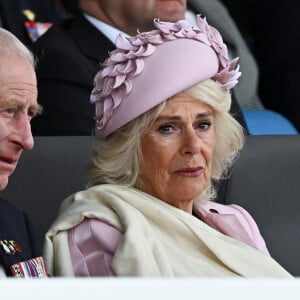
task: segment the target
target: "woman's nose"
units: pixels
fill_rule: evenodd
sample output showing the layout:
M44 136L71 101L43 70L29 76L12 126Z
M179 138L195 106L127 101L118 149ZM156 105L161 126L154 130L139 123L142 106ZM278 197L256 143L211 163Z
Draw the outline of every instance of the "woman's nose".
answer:
M183 150L184 154L192 154L199 153L201 149L201 145L202 145L201 139L193 129L189 129L184 133L183 146Z

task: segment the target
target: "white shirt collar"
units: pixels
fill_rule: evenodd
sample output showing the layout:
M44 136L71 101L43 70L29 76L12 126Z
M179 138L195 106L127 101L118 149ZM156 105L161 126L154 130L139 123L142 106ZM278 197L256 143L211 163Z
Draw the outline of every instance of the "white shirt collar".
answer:
M123 32L118 29L107 24L85 13L84 14L85 18L100 31L114 44L116 44L116 39L119 34L122 34L128 37L129 37L129 35Z
M100 31L114 44L115 44L117 36L121 33L122 34L128 37L129 37L129 35L118 29L103 22L96 18L84 13L84 17L95 27ZM185 17L186 20L195 25L196 25L195 14L190 10L186 10Z
M196 25L196 14L192 11L187 9L185 13L185 19L191 23L192 25Z

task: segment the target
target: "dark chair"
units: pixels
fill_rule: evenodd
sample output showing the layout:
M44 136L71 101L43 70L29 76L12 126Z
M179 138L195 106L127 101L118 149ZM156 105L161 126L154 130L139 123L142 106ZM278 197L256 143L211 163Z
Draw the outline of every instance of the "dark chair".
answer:
M247 136L246 144L239 158L234 164L230 178L227 182L227 189L223 202L239 204L249 211L258 224L265 239L272 256L284 267L294 275L300 276L300 262L298 258L300 251L300 216L300 135ZM36 230L38 242L42 245L44 235L56 215L61 201L74 192L84 189L85 185L85 167L89 157L92 143L91 137L85 136L71 136L67 137L35 137L36 144L34 150L25 152L15 172L11 177L9 185L5 191L1 192L1 196L27 212Z
M42 246L45 233L51 224L55 217L61 201L71 194L85 188L85 168L89 158L92 138L88 136L50 137L40 137L35 137L35 147L30 151L25 151L22 155L19 163L15 171L10 178L8 187L1 192L0 196L26 212L30 219L35 230L37 241L42 249Z
M272 256L284 267L296 276L300 276L300 262L299 258L300 248L300 135L290 136L275 136L247 136L246 144L239 158L234 165L229 182L225 201L227 204L234 203L240 205L250 212L256 221L260 228L261 232L265 239Z

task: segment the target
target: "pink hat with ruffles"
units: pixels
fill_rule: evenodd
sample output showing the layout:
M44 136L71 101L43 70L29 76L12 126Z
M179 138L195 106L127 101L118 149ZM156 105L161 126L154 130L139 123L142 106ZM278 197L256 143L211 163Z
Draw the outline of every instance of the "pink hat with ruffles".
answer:
M237 64L238 58L229 61L227 48L219 32L207 23L206 19L197 15L197 21L198 27L191 25L188 21L184 20L173 23L154 20L155 30L139 33L135 37L127 38L120 35L117 40L117 49L111 52L109 58L103 63L102 68L95 77L94 86L91 95L91 102L96 104L96 137L104 138L127 123L169 98L186 89L209 78L214 79L223 89L231 89L236 85L241 74Z

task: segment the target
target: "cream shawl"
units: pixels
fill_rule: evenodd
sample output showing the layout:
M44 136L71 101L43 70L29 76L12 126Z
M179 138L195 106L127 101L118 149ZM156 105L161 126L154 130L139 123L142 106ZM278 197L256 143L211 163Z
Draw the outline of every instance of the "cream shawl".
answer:
M166 276L170 277L183 276L210 276L285 277L291 275L269 256L239 241L220 233L195 217L160 200L138 190L114 185L99 185L75 194L66 199L62 204L59 215L47 233L44 248L44 254L50 274L57 276L74 276L68 246L67 230L82 222L84 218L97 218L114 226L122 232L123 236L115 253L112 263L112 268L117 276Z

